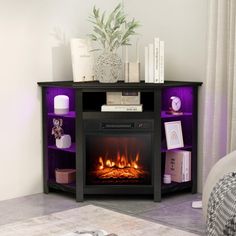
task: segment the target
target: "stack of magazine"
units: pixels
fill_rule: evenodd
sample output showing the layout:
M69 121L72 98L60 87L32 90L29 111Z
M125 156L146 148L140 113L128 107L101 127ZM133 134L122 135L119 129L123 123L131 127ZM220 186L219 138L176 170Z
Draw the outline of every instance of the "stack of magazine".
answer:
M141 103L140 105L140 92L133 92L127 91L129 92L107 92L106 95L106 104L105 104L101 106L101 111L104 112L141 112L143 111L143 107Z

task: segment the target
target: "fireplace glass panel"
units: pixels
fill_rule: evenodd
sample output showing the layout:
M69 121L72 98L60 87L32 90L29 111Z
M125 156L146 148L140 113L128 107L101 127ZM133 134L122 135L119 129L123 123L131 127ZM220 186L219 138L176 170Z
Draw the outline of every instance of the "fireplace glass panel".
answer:
M151 185L151 135L147 134L129 135L96 135L87 135L86 140L86 184L90 185Z

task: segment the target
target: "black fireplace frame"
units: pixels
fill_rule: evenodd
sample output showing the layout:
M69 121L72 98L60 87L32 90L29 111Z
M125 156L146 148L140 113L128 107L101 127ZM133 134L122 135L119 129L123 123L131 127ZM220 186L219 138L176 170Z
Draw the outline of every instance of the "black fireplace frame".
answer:
M85 83L83 88L76 88L75 94L76 122L76 140L79 140L78 144L76 147L76 168L78 171L76 177L76 201L80 202L84 200L85 195L101 194L118 195L128 194L137 195L145 195L149 194L153 195L154 201L160 202L162 190L161 185L161 137L160 133L161 121L160 112L161 114L161 87L152 86L139 86L142 84L126 84L122 82L117 84L97 84L93 88L90 84L87 88ZM148 186L99 186L99 188L92 186L84 186L85 156L85 137L84 122L87 120L102 120L100 119L112 120L112 121L144 119L153 120L153 150L153 166L152 181L153 179L152 185ZM144 94L143 99L141 102L147 104L147 110L144 109L144 112L98 112L90 111L90 108L86 110L87 97L85 97L85 93L97 93L104 94L108 91L139 91ZM94 100L95 103L102 103L98 100ZM98 107L98 104L97 105L91 108Z
M153 193L153 181L154 183L153 175L154 171L153 149L151 149L149 153L150 159L149 161L150 165L149 169L151 177L151 184L121 184L97 185L87 184L86 181L87 172L86 161L87 156L86 153L86 137L94 135L103 137L112 136L120 137L127 136L133 137L136 136L148 135L150 138L150 147L154 146L153 145L154 120L150 119L149 120L145 119L131 119L133 120L127 119L118 120L116 119L112 119L108 120L85 120L84 123L84 156L83 154L84 162L83 160L84 166L83 165L84 173L84 178L83 182L85 194L114 194L118 195L131 194L149 194ZM107 125L110 127L103 127Z

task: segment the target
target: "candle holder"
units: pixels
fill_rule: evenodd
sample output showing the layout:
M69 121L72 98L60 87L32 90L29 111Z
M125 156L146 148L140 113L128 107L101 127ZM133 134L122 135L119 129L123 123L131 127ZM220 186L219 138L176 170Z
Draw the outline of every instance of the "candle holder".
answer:
M125 63L125 82L130 83L139 83L140 81L140 62L128 62L130 63Z

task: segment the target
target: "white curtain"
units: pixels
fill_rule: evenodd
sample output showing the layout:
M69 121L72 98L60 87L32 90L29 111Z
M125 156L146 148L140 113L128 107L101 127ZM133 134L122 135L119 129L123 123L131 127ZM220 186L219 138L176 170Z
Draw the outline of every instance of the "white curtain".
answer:
M207 55L207 62L205 90L205 100L203 128L204 128L203 133L204 137L203 144L203 184L212 166L222 157L226 154L236 149L236 34L235 24L236 16L236 0L209 0L208 40Z

